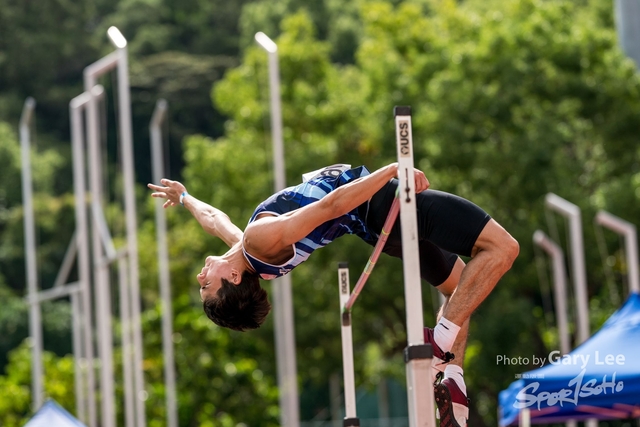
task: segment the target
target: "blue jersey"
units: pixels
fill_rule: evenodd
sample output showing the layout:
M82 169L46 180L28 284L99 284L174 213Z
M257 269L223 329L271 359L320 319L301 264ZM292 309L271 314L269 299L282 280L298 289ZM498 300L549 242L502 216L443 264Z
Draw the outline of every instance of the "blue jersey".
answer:
M273 195L259 205L254 212L249 222L253 222L257 216L263 213L267 213L278 216L306 206L319 200L340 186L360 177L369 175L369 171L363 166L352 169L345 165L335 165L322 169L311 174L306 174L307 181L299 185L287 188ZM375 241L378 236L366 228L365 219L360 217L357 208L352 211L339 217L326 222L317 227L307 236L293 245L294 256L282 265L273 265L260 260L243 250L245 257L261 278L268 280L285 275L308 258L313 251L325 246L344 234L354 234L368 241Z

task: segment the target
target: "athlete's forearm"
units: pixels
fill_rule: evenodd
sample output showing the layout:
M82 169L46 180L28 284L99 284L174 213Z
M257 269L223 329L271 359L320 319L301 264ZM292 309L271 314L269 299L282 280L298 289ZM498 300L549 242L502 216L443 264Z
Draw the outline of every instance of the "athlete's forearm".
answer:
M183 200L184 205L207 233L224 241L230 247L241 240L243 232L233 224L227 214L220 210L188 194Z
M327 203L331 203L336 212L336 216L340 216L349 212L367 201L388 182L397 175L397 164L393 163L377 170L371 174L353 181L334 190L325 197Z

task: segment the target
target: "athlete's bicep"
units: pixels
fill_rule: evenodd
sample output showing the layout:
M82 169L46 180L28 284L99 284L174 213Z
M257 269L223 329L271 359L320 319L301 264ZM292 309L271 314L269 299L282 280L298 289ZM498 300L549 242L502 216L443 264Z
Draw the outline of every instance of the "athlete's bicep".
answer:
M284 248L301 240L308 235L318 226L336 217L336 211L329 200L321 199L321 200L291 212L275 217L265 217L250 224L245 231L244 237L246 245L257 255L266 255L277 253Z

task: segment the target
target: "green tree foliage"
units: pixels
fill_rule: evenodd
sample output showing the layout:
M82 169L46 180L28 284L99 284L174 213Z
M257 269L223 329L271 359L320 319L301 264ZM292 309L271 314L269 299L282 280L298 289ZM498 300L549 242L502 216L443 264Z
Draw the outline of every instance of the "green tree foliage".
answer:
M27 303L22 298L25 292L25 260L23 240L23 211L22 207L20 150L15 133L6 123L0 122L0 157L4 165L0 170L0 179L3 184L0 188L0 294L4 303L0 318L0 367L7 363L7 352L19 344L27 334ZM38 226L36 232L38 243L39 268L38 273L41 286L48 287L52 285L66 247L67 240L73 230L72 200L69 196L57 198L50 195L53 187L54 178L63 163L60 155L52 150L39 151L34 149L31 154L33 186L35 194L34 213ZM68 305L44 304L43 309L43 317L47 347L61 354L69 350L70 344L66 337L68 333Z
M19 427L25 425L31 415L31 353L28 340L25 340L22 344L10 352L5 375L0 376L0 423L7 427ZM71 356L57 357L52 352L45 352L43 359L46 376L44 383L45 394L67 409L75 408L75 399L73 395L73 381L74 361Z
M294 182L301 172L339 160L378 166L394 159L392 105L412 104L418 165L426 171L434 187L454 192L479 203L521 241L523 255L473 320L467 367L475 420L489 424L495 422L495 397L521 367L496 366L496 354L544 354L558 343L549 340L536 282L531 235L543 223L543 196L551 190L583 207L587 219L598 209L626 205L630 210L614 210L633 218L638 164L633 123L639 112L639 80L632 65L616 48L615 34L598 8L584 8L570 2L509 1L498 10L446 1L405 2L395 6L387 2L368 3L360 9L364 30L355 66L340 66L330 62L330 48L316 39L312 22L304 12L285 17L278 42L281 66L283 109L289 184ZM303 377L324 381L330 369L339 370L329 354L338 359L335 291L334 262L341 260L362 261L367 246L348 240L332 244L332 251L321 251L293 273L300 367ZM249 47L241 66L229 72L213 93L216 102L230 118L223 145L259 147L263 140L266 102L263 53ZM383 348L382 358L391 360L403 344L403 301L397 278L398 265L386 260L388 267L379 266L354 318L371 327L355 333L357 347L373 341ZM597 300L604 290L597 252L590 250L586 255L591 267L590 294ZM216 156L220 164L238 164ZM210 148L219 154L217 142ZM587 239L593 236L587 227Z
M306 13L317 30L319 39L328 41L332 61L345 64L350 64L354 62L354 56L360 41L362 30L362 22L359 18L358 10L360 6L366 4L368 0L345 2L334 0L316 0L310 1L288 0L265 0L248 3L243 9L240 20L241 38L241 46L246 47L254 43L254 36L258 30L274 38L280 35L282 22L290 15L300 12Z
M225 211L243 229L255 205L272 193L267 54L252 42L255 31L264 31L278 43L281 74L287 184L298 183L302 173L336 162L366 165L373 169L395 160L393 105L412 105L416 165L425 171L433 187L459 194L482 206L520 241L522 255L473 318L466 360L466 376L472 401L472 425L495 425L496 395L525 367L496 365L496 356L544 356L557 346L557 333L538 287L531 236L535 229L544 227L543 196L550 190L583 208L593 331L615 307L606 287L590 219L601 208L629 220L638 217L640 186L636 123L640 108L640 82L635 68L617 49L610 2L602 0L565 1L536 0L480 1L429 0L336 2L280 0L226 4L219 3L124 0L116 3L76 7L74 16L100 31L99 43L89 37L63 51L74 69L51 95L59 98L58 111L66 111L67 96L78 94L80 69L108 51L102 35L109 24L119 25L130 41L136 141L146 140L146 127L156 95L168 98L178 122L172 125L173 154L184 152L184 181L191 194ZM216 328L204 317L194 278L206 255L225 251L223 243L205 234L185 210L168 210L178 390L181 425L276 425L278 421L272 317L258 331L242 334ZM355 238L345 237L315 255L292 273L300 387L309 406L302 407L303 420L316 416L315 408L328 407L327 377L341 370L336 262L349 260L354 284L372 248ZM386 257L381 260L353 311L358 385L373 386L381 376L404 377L401 351L406 341L400 261ZM152 202L149 198L141 213L140 252L145 338L145 370L149 392L148 413L151 425L161 425L164 417L162 368ZM0 280L17 290L23 283L18 146L10 127L0 125L0 183ZM37 212L53 212L42 225L53 258L62 257L73 222L71 197L38 194ZM63 182L65 163L52 152L40 150L37 186L45 194L49 182ZM24 303L14 297L0 317L1 336L23 328ZM1 83L24 77L33 67L18 68L17 52L0 46ZM27 380L17 358L11 360L1 388L27 394ZM27 93L20 84L0 93L0 111L14 111ZM20 397L13 406L0 409L5 424L16 423L29 412ZM425 324L433 324L438 297L424 285ZM618 251L610 261L619 277L626 271ZM6 3L7 11L17 16L29 7ZM86 26L71 26L77 34L86 35ZM71 381L60 399L71 399ZM238 43L244 47L241 57L236 56ZM137 158L146 156L138 143ZM560 237L566 230L558 218ZM40 88L52 82L43 77ZM109 213L117 220L117 207Z

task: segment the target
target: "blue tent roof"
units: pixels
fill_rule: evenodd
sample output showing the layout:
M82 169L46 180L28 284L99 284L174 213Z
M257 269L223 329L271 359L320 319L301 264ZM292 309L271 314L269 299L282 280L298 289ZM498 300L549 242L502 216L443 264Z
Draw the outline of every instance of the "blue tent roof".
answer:
M505 426L517 423L520 410L526 407L531 410L531 423L549 423L565 421L569 419L623 419L640 417L640 294L632 294L621 308L608 319L600 330L589 339L570 353L561 357L553 353L552 361L541 368L524 373L521 378L499 393L500 425Z
M48 399L24 427L87 427L75 418L68 412L54 401Z

